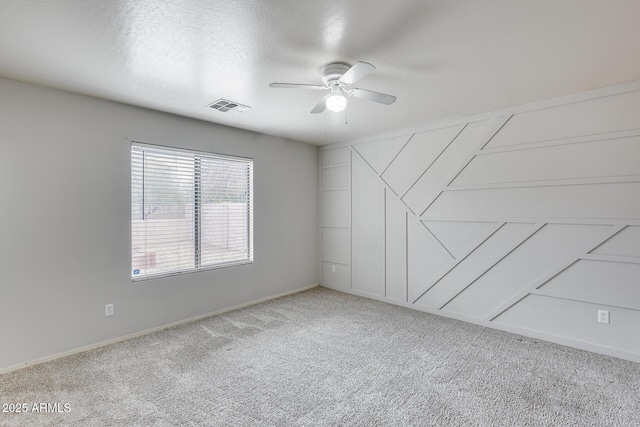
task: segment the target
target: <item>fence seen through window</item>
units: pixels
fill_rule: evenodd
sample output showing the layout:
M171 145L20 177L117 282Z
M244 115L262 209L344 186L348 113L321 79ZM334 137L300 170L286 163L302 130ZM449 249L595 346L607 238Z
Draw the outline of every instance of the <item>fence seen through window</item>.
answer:
M132 279L138 279L251 262L253 258L252 160L200 152L134 143L131 148L131 194L132 198L131 245Z

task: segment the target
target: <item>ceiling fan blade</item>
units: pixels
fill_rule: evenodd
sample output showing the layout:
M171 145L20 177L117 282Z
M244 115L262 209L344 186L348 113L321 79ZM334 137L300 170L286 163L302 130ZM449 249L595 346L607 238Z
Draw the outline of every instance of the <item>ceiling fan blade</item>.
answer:
M316 114L321 113L325 110L326 106L326 100L328 96L325 96L311 111L312 114Z
M327 88L326 86L318 85L303 84L285 83L271 83L269 86L273 88L296 88L305 89L322 90L326 90Z
M367 99L368 100L387 105L393 104L396 100L396 97L391 95L376 92L364 89L357 88L353 88L346 91L348 94L357 98Z
M374 71L376 67L369 63L360 61L355 64L340 77L339 81L344 84L348 85L352 84Z

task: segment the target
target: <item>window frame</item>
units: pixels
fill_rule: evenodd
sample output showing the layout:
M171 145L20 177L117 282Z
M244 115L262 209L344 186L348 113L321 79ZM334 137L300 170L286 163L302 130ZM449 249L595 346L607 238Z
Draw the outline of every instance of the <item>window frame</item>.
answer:
M132 282L138 282L160 278L200 272L250 264L254 263L254 159L250 157L225 154L199 149L193 149L135 141L132 140L129 151L130 166L129 187L130 191L129 244L130 277ZM156 273L149 273L137 276L134 272L133 249L134 213L133 187L134 147L145 148L152 150L160 150L194 156L194 244L199 255L194 258L194 268L179 268L174 270ZM201 210L197 212L202 204L201 175L195 172L199 168L202 158L211 158L236 162L245 163L248 167L247 175L248 183L246 222L248 257L244 259L205 265L201 265L201 240L201 236L198 231L202 214ZM200 198L195 196L200 193Z

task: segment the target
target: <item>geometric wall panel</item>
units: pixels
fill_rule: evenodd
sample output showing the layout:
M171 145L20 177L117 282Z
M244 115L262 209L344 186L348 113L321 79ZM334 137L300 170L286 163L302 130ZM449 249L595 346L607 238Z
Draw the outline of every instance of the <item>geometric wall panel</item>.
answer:
M539 289L554 296L588 302L598 302L604 304L640 309L640 264L607 262L587 260L580 260L547 282Z
M444 310L476 318L483 318L521 291L568 258L574 255L601 234L608 226L547 224L495 266L489 270L448 304L444 308Z
M421 221L447 249L453 256L457 258L463 254L469 249L475 246L491 234L495 229L497 223L491 222L482 222L460 221L455 222L449 221Z
M321 191L321 223L325 226L344 227L348 227L350 219L349 214L350 205L349 192L346 190L331 190L329 191Z
M416 289L423 289L426 284L430 283L439 275L444 273L453 260L446 252L428 232L424 226L416 221L410 220L408 223L408 231L407 235L408 241L408 282L409 294L413 295Z
M535 295L529 295L496 319L495 322L547 334L584 342L640 355L640 339L638 339L638 325L640 325L640 311L621 308L599 304L593 304ZM610 324L602 324L597 322L597 309L604 309L610 311Z
M382 173L408 141L409 137L405 136L402 136L383 140L357 144L352 146L378 174Z
M337 148L324 150L321 153L321 163L323 166L348 163L349 159L349 149L346 147L341 147Z
M608 96L575 103L564 104L553 107L541 109L515 114L486 147L491 148L540 141L556 140L586 135L593 135L640 128L640 91L632 91L612 96Z
M352 288L361 291L378 295L384 294L385 278L385 221L384 188L378 185L377 178L370 169L357 155L353 155L352 166L352 247Z
M615 88L611 94L578 102L547 102L545 108L520 106L515 112L507 109L493 115L485 113L482 120L459 118L446 127L421 132L409 131L394 137L379 137L371 142L321 147L321 221L322 245L321 282L327 286L482 324L553 340L565 344L597 349L605 353L640 360L640 340L636 337L640 318L640 81L625 93ZM596 309L609 309L612 323L605 325L596 323Z
M578 218L591 219L605 218L610 219L640 218L640 182L623 183L592 184L580 185L564 185L544 187L505 188L474 190L447 191L440 195L425 214L422 220L448 218L476 220L488 220L504 218L565 218L574 219Z
M389 192L386 193L386 226L385 230L386 236L386 288L385 295L389 298L401 301L407 301L407 283L407 214L401 202Z
M418 300L415 304L433 308L440 308L499 261L540 227L536 224L509 223L504 225L434 285ZM410 301L414 301L425 289L416 295L412 295Z
M626 176L640 174L640 136L623 138L534 148L487 154L476 157L461 173L452 185L470 185L541 181L547 182L557 180Z
M331 284L332 285L343 288L349 288L349 269L347 265L327 262L322 262L322 275L323 283Z
M333 189L337 188L348 187L349 183L349 171L348 166L340 166L338 167L329 167L321 169L321 188L326 189Z
M382 176L385 181L398 196L402 197L423 173L460 132L463 126L456 126L446 128L418 133L414 134L413 136L386 170Z
M633 257L640 258L640 226L629 226L590 252L592 254L614 256Z
M336 228L323 228L321 236L322 248L321 256L323 261L346 264L348 264L350 256L349 245L349 234L348 229Z
M453 141L440 156L415 183L402 199L412 211L419 215L429 206L456 175L472 157L500 128L508 117L497 117L497 118L480 121L468 124L456 137Z

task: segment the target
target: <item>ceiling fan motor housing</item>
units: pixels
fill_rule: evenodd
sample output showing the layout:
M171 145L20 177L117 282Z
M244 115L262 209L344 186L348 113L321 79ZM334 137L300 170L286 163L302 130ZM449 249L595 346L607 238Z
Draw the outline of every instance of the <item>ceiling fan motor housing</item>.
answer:
M343 62L333 62L335 63L330 63L324 66L321 71L321 80L326 86L330 86L334 85L339 84L338 80L351 68L351 65Z

